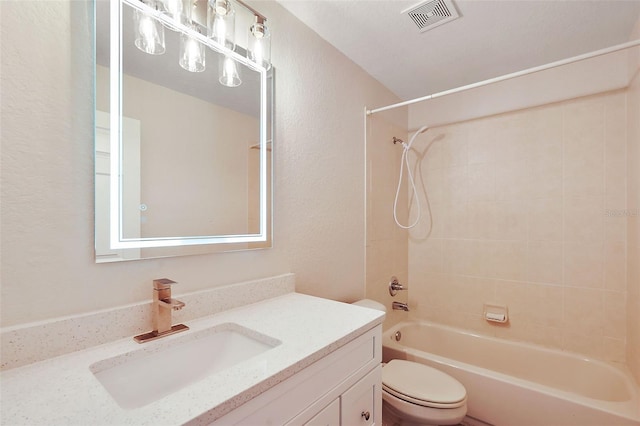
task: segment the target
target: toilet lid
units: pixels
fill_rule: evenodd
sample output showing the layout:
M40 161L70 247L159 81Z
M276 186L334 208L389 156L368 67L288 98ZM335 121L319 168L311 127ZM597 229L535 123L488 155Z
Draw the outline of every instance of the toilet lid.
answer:
M385 365L382 370L383 389L397 397L420 405L443 408L453 408L461 406L466 402L466 390L462 384L452 377L434 368L414 362L394 359Z

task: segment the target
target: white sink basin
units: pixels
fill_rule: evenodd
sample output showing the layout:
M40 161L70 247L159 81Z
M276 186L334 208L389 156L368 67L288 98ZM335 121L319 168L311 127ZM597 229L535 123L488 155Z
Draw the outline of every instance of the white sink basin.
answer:
M147 343L141 349L95 363L90 366L91 371L121 407L127 409L138 408L164 397L186 386L267 351L280 344L279 340L266 336L233 323L225 323L208 329L183 335Z

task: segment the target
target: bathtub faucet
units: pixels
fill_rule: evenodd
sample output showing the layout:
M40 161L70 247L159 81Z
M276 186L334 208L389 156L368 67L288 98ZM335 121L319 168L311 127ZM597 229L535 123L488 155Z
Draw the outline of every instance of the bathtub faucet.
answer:
M405 303L394 301L392 304L392 309L394 310L398 310L409 311L409 308L407 304Z

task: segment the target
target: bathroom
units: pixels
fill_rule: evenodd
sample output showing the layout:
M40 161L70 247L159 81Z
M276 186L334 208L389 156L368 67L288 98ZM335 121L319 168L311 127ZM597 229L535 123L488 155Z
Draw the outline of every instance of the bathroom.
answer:
M250 3L267 17L273 31L272 62L276 71L273 165L273 245L267 249L96 264L94 253L94 122L92 30L86 1L0 2L2 41L2 237L1 315L3 332L96 312L104 312L150 301L151 281L165 276L179 282L178 295L294 273L295 292L348 303L367 297L389 306L393 300L408 302L409 312L387 309L385 328L407 319L427 320L513 341L532 343L628 367L637 384L640 380L640 292L638 238L640 84L637 62L605 55L606 63L620 64L615 74L603 72L600 64L584 63L585 70L569 70L566 79L550 78L564 86L582 76L594 77L605 89L552 96L557 87L513 100L514 86L486 86L479 95L469 92L365 116L365 110L403 101L278 3L269 0ZM403 148L392 143L393 136L408 142L413 132L423 125L437 126L415 138L414 151L423 155L419 174L418 194L424 217L416 228L406 232L395 226L391 213ZM510 325L489 324L482 318L484 302L509 306ZM583 149L571 144L571 130L580 135L602 133L604 139L591 142L589 162L569 151ZM402 194L400 219L410 220L416 214L409 189ZM386 286L394 274L409 289L392 299ZM635 25L619 43L640 38L640 13L635 13ZM518 151L505 144L514 135L530 144ZM550 84L541 73L541 81L517 80L536 89ZM617 83L606 86L611 74ZM599 174L582 173L595 167ZM482 136L499 133L500 139ZM618 54L632 57L629 49ZM7 346L3 340L3 365Z

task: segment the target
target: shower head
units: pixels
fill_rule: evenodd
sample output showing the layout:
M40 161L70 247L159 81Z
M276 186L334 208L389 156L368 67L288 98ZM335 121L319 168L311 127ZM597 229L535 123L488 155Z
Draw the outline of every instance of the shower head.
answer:
M420 134L428 130L430 126L426 125L421 127L416 131L416 135L419 134Z
M405 149L410 149L414 141L418 135L423 133L429 129L429 127L430 126L426 125L424 126L423 126L416 131L410 139L409 143L410 144L406 145Z

